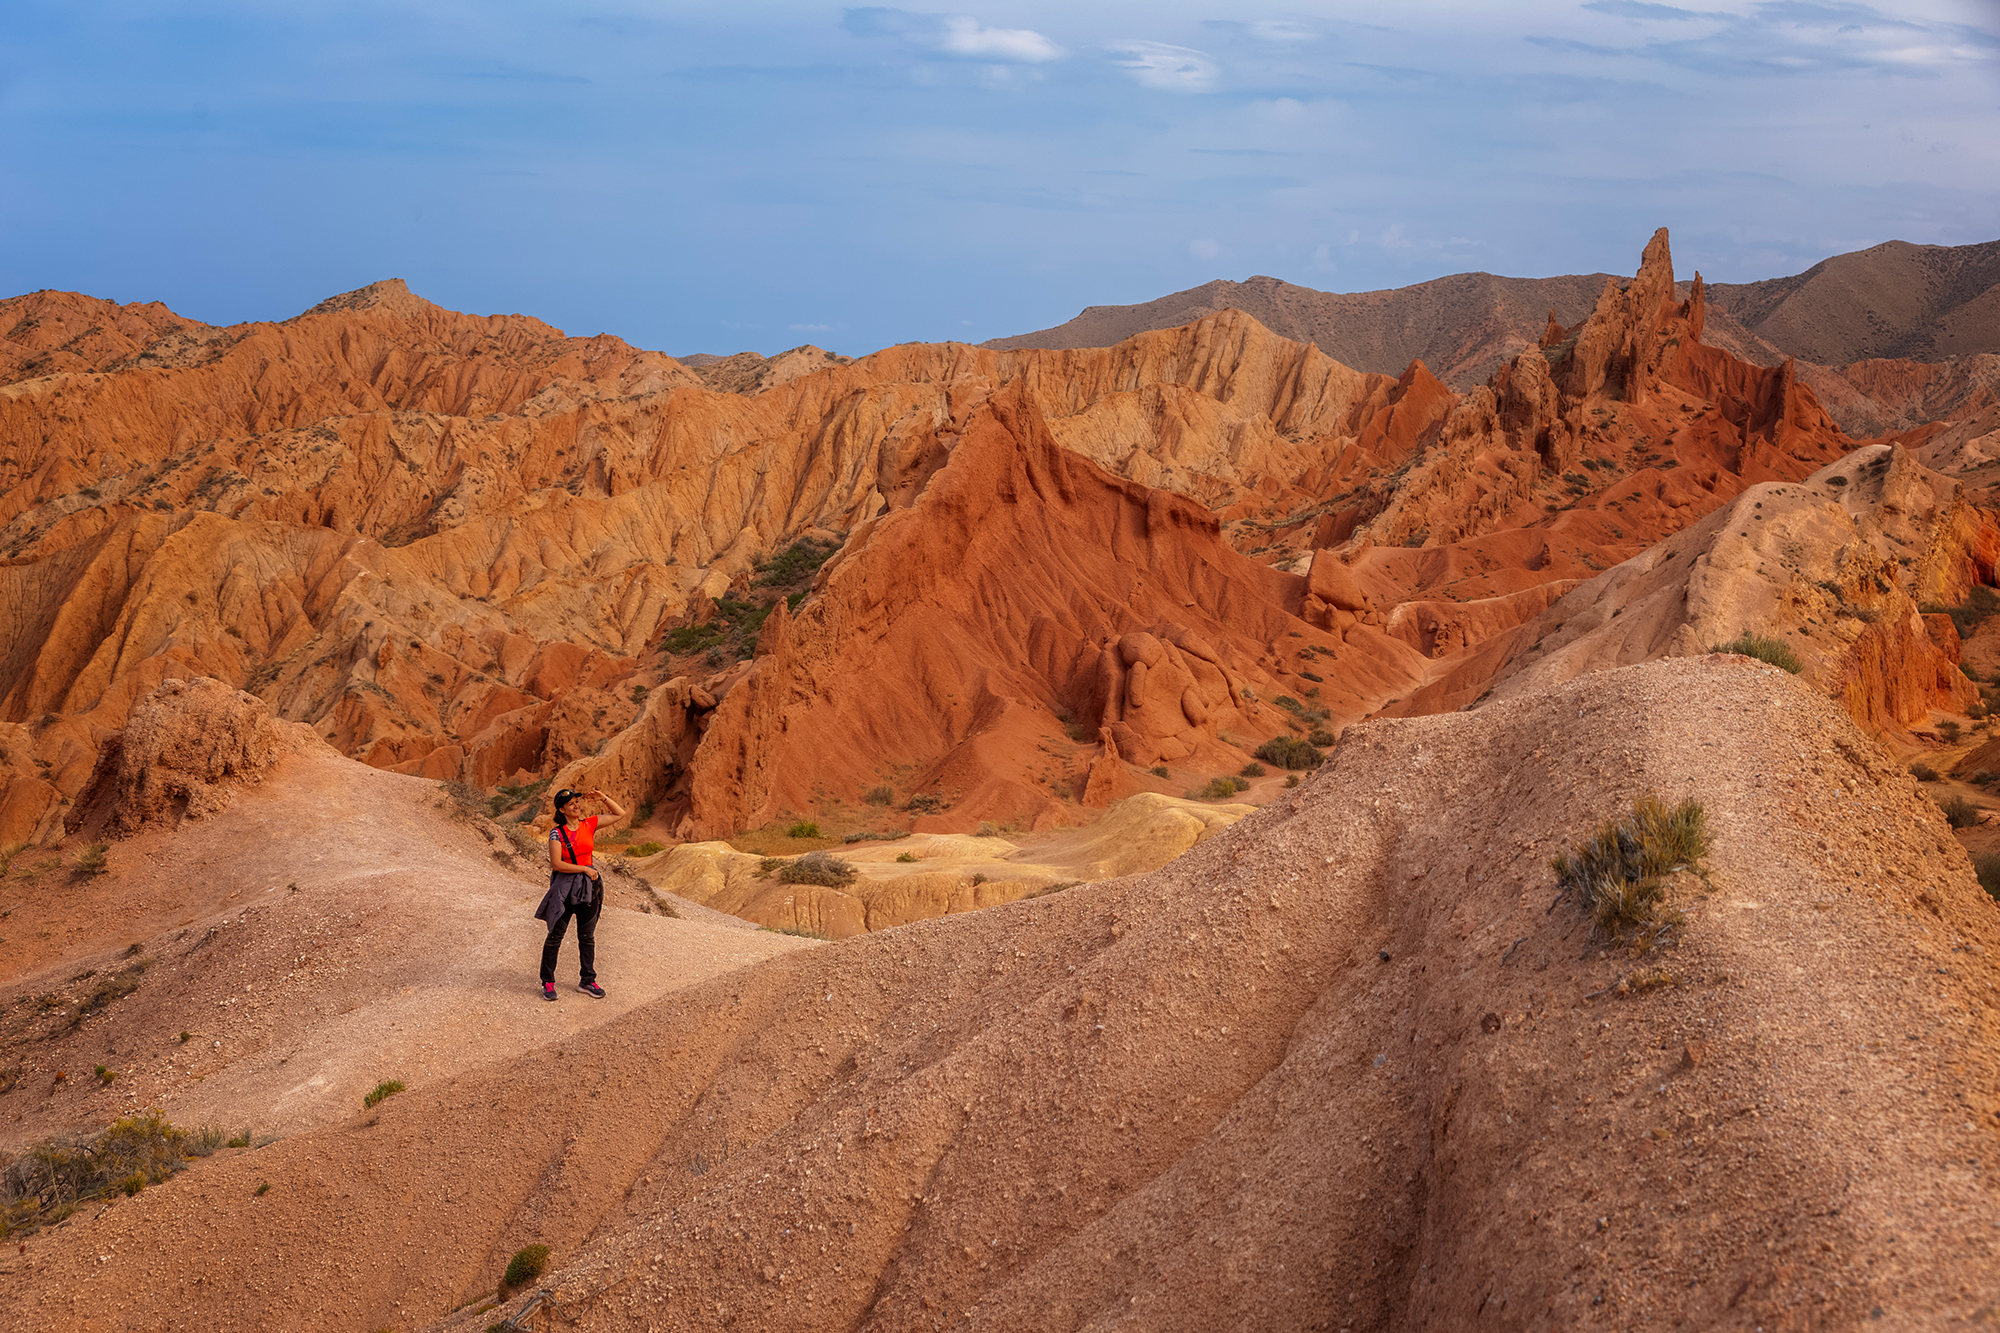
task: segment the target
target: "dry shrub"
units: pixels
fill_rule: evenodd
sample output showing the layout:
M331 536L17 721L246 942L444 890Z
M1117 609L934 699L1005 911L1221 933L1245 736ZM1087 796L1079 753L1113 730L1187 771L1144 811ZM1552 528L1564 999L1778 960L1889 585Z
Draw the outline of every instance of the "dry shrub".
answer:
M859 874L854 866L822 850L808 853L785 865L778 871L777 878L784 883L817 885L826 887L841 888L853 882Z
M1564 893L1573 893L1591 915L1598 929L1617 944L1648 948L1660 942L1681 917L1665 903L1661 877L1678 869L1695 868L1711 847L1703 806L1691 798L1671 807L1650 794L1635 801L1628 818L1606 822L1571 853L1558 855L1549 862Z
M1254 751L1257 758L1288 770L1313 769L1324 760L1321 751L1306 741L1291 736L1279 736L1265 742Z

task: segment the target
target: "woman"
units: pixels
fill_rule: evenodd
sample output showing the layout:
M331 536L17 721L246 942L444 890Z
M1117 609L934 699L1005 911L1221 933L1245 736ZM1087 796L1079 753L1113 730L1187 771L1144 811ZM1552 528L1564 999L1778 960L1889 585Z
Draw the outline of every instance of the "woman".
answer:
M594 967L594 931L603 901L600 871L593 865L593 842L599 819L596 813L577 820L567 808L578 802L594 802L608 809L614 819L622 819L627 812L599 789L582 792L563 788L554 796L555 823L549 836L550 886L535 915L547 924L548 932L542 953L540 971L544 999L553 1003L557 998L554 982L556 961L570 918L576 918L580 963L580 990L598 999L606 993L597 983Z

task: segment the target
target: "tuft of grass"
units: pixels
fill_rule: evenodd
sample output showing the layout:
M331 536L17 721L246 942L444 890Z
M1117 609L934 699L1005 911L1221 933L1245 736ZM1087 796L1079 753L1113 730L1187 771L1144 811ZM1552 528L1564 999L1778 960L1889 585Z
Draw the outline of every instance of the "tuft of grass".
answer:
M108 873L107 844L100 842L88 845L79 851L75 864L73 874L77 879L90 878Z
M1247 778L1253 778L1265 776L1267 771L1262 763L1252 761L1244 766L1240 771L1241 776Z
M867 790L863 795L863 799L867 804L879 806L888 806L893 803L894 795L892 788L886 785L878 785Z
M828 887L841 888L853 882L859 873L855 867L825 851L814 851L786 864L778 871L777 878L783 883L818 885Z
M1691 798L1672 806L1649 794L1635 801L1627 818L1606 822L1570 853L1556 855L1549 863L1564 894L1573 894L1591 915L1597 928L1617 944L1651 948L1681 919L1665 902L1661 877L1679 868L1695 868L1712 846L1702 805Z
M541 1276L546 1269L549 1257L549 1247L542 1244L532 1244L521 1249L512 1256L503 1275L503 1282L510 1287L519 1287Z
M1166 765L1156 765L1149 769L1150 775L1160 778L1165 779L1170 777L1170 772Z
M650 840L644 843L628 846L624 850L624 855L628 857L646 857L655 855L664 850L664 844L657 841Z
M991 821L981 821L973 836L980 837L999 837L999 828Z
M247 1148L251 1146L252 1138L252 1131L247 1127L237 1135L228 1139L224 1146L231 1148Z
M2000 902L2000 854L1990 853L1980 853L1972 856L1972 862L1980 887L1998 902Z
M380 1083L364 1096L364 1108L372 1108L389 1097L405 1090L405 1084L398 1080L387 1080Z
M1725 644L1711 646L1708 651L1712 653L1733 653L1751 657L1777 667L1789 673L1799 674L1804 664L1794 651L1780 640L1772 637L1754 635L1746 629L1737 639Z
M762 927L765 931L793 937L806 938L830 942L831 937L823 933L799 926Z
M260 1183L253 1193L254 1197L260 1197L269 1192L271 1186L268 1180Z
M1980 809L1963 795L1955 794L1938 802L1941 811L1952 829L1957 830L1973 827L1979 822Z
M1939 773L1933 767L1921 762L1917 762L1912 765L1909 771L1919 782L1926 783L1939 781Z
M786 836L797 839L816 839L822 836L820 827L816 821L801 820L792 824L786 831Z
M896 859L898 863L914 863L920 859L912 853L906 851L898 855Z
M1273 765L1290 770L1313 769L1323 762L1323 756L1318 748L1307 742L1291 736L1279 736L1265 742L1254 751L1257 758Z

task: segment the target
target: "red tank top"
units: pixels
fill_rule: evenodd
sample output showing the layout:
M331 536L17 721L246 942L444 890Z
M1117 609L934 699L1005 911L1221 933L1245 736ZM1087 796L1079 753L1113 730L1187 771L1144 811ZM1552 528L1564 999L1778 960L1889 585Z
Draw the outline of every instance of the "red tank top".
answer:
M564 856L578 866L593 866L594 834L598 824L598 817L594 815L571 823L564 829L560 827L550 835L557 841L558 847L562 847L562 834L566 831L569 842L575 853L574 857Z

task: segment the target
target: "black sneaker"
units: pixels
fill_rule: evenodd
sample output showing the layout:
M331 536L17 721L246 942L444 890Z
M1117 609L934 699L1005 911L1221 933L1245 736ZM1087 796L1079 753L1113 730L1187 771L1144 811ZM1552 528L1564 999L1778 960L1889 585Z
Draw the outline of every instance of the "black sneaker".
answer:
M596 998L604 998L606 993L603 988L594 981L579 982L579 990Z
M543 983L543 997L546 1001L553 1002L557 1000L557 993L556 988L552 982L547 983Z

